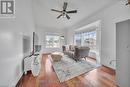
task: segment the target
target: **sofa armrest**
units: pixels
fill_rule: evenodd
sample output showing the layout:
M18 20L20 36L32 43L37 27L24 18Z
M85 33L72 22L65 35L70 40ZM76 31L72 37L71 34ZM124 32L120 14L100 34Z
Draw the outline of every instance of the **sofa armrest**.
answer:
M62 51L65 52L66 50L66 46L62 46Z

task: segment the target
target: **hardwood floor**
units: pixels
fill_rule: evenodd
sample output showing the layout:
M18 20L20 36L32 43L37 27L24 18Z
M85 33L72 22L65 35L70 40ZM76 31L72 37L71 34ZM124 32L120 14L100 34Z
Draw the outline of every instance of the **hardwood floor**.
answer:
M50 61L47 55L43 55L41 63L41 70L39 76L35 77L33 77L30 71L27 75L23 75L19 82L18 83L16 87L119 87L117 86L116 86L114 81L115 79L115 71L111 69L104 66L102 66L94 70L87 73L74 78L63 83L61 83L59 82L55 72L54 71Z

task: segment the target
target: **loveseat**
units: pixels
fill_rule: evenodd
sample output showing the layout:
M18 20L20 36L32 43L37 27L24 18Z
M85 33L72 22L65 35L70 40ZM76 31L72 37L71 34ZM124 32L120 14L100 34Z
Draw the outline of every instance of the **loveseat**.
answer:
M89 54L90 48L86 46L80 46L68 45L64 45L63 47L62 45L63 52L64 54L70 56L68 57L72 58L77 61L81 59L82 58L86 59L87 58Z

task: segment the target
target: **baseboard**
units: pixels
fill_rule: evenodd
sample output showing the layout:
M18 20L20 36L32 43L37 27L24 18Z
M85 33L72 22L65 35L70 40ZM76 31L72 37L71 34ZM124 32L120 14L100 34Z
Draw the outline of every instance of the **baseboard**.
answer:
M20 80L21 81L24 74L25 73L23 73L17 82L15 86L16 87L20 87L18 85L20 84Z
M101 65L103 66L110 69L116 73L116 70L112 68L105 65Z

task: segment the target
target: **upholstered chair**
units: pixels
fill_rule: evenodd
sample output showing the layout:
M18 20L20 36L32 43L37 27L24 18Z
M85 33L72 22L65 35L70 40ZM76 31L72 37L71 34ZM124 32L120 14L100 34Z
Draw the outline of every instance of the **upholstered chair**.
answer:
M77 61L81 59L82 58L86 59L87 58L89 54L90 48L85 46L79 46L81 47L77 46L69 46L69 48L68 50L66 46L62 46L63 52L64 54L70 56L68 57L72 58Z
M89 54L90 48L85 46L80 46L82 47L75 47L74 56L75 57L73 57L76 61L81 59L82 58L86 59L87 58Z

